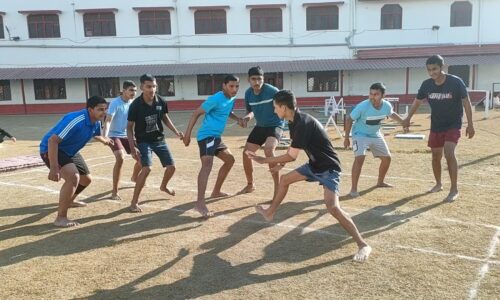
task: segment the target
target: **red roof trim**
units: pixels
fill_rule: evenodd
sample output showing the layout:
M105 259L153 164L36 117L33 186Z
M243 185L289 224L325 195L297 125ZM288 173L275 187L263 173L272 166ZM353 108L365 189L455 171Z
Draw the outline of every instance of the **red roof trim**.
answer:
M326 6L337 5L341 5L345 3L345 1L336 1L332 2L323 2L307 3L303 3L302 6L305 7L310 7L314 6L317 7Z
M488 44L486 45L456 45L448 46L426 47L398 48L368 49L359 49L357 52L357 58L362 59L376 59L399 58L406 58L427 57L436 54L444 56L480 55L491 54L500 54L500 44Z
M224 6L189 6L189 9L192 10L209 10L224 9L228 9L231 7L228 5Z
M133 7L132 9L135 11L167 11L174 10L175 8L171 6L166 6L162 7Z
M254 4L250 5L246 5L247 10L248 9L259 8L284 8L288 5L284 4Z
M99 8L97 9L76 9L75 11L78 13L83 13L81 14L88 13L96 13L111 12L115 13L119 11L118 10L117 8Z
M38 14L36 15L43 14L59 14L63 13L59 10L21 10L17 12L24 15L33 15Z

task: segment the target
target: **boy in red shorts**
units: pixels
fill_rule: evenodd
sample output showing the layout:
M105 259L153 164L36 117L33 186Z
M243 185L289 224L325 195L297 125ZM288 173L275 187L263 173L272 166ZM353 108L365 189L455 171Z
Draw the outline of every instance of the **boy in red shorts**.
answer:
M434 55L426 60L426 66L428 73L431 78L424 81L419 89L418 94L412 105L407 118L403 122L403 127L409 127L411 118L421 104L423 100L427 99L431 108L431 126L428 144L432 152L432 166L436 184L429 192L438 192L443 189L441 179L441 160L444 153L447 162L451 183L450 192L444 201L451 202L456 200L459 194L457 185L458 169L458 163L455 153L455 149L461 134L462 121L464 110L467 118L466 136L472 138L475 133L472 117L472 106L463 80L456 76L447 74L443 71L444 59L439 55Z

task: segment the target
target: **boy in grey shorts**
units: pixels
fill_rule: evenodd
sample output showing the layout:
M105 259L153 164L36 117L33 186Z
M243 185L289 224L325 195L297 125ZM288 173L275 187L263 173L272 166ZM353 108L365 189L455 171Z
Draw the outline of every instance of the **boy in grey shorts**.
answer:
M370 88L369 98L363 101L357 105L346 119L345 126L345 134L344 147L349 148L350 144L349 133L352 127L352 133L353 141L352 146L355 158L352 168L352 186L349 195L354 198L359 196L357 189L359 179L366 154L366 150L370 149L374 157L377 157L381 159L377 184L376 187L393 187L384 181L391 162L391 154L383 135L380 130L382 120L388 117L397 121L402 124L403 120L400 115L394 112L390 103L383 99L386 88L382 83L373 83Z

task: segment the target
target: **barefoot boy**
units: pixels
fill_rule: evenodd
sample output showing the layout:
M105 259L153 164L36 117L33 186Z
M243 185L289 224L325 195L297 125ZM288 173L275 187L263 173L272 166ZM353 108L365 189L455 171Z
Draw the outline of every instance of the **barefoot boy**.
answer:
M222 90L211 96L198 108L194 111L184 135L184 143L187 147L190 143L192 130L198 119L201 115L205 115L203 122L197 133L197 139L200 152L200 157L202 165L198 175L198 188L197 201L195 205L195 210L199 212L203 217L209 217L213 215L213 212L209 211L205 202L205 193L209 176L212 169L214 155L222 160L223 164L219 170L216 182L211 195L212 198L228 196L220 190L225 180L235 161L234 157L227 147L221 140L221 136L224 130L228 118L235 120L242 126L242 120L232 112L235 98L239 88L239 78L233 75L227 75L222 86Z
M386 88L382 83L373 83L370 88L369 99L363 101L357 105L346 119L345 126L344 148L349 148L350 144L349 134L352 130L353 145L352 146L355 157L352 168L352 184L350 194L351 198L360 196L357 189L359 179L367 150L370 149L374 157L380 158L380 162L377 187L393 187L384 181L391 162L391 154L384 138L383 134L380 130L381 126L381 121L388 117L402 123L403 121L400 115L394 112L390 103L384 99Z
M359 249L352 259L361 262L367 260L371 252L371 248L363 239L349 215L339 205L340 163L326 132L318 120L307 114L301 112L297 109L295 97L291 91L283 90L274 95L274 105L276 114L283 119L288 120L292 143L286 154L274 157L260 157L251 152L247 152L250 158L259 163L273 163L278 164L272 171L276 171L282 168L286 163L295 161L302 148L309 158L309 162L286 174L281 176L277 193L269 207L265 209L260 205L255 208L267 221L271 221L278 207L286 195L290 185L300 181L319 182L323 187L325 204L331 215L338 220L340 224L355 240Z

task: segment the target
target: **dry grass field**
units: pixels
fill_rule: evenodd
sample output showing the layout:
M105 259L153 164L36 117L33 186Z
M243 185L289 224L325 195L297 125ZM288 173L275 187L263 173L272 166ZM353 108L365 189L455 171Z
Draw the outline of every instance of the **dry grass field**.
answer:
M462 137L458 147L460 199L453 203L443 203L449 184L447 171L442 172L446 190L435 194L425 194L432 185L431 155L425 141L393 139L400 128L384 131L394 158L386 181L395 185L393 189L374 189L379 162L368 155L360 181L361 198L341 197L341 205L350 213L361 232L374 249L369 261L363 265L350 260L357 247L325 209L320 185L302 182L291 187L273 223L266 223L254 210L255 205L269 200L272 195L272 181L266 167L255 167L257 189L253 194L235 195L246 183L241 163L242 147L250 130L230 124L223 139L235 156L236 163L222 189L232 196L208 201L208 207L217 212L214 218L202 220L191 210L196 196L196 177L200 164L196 142L187 148L170 134L167 140L178 168L171 182L178 195L172 197L158 191L163 171L157 158L141 198L145 212L133 215L126 209L132 196L133 184L129 180L133 163L129 157L125 163L120 193L124 201L110 201L113 158L110 149L93 142L81 151L92 171L93 181L80 198L90 204L86 207L70 209L69 216L82 224L67 230L53 227L60 184L47 180L48 168L42 167L0 173L0 299L184 299L188 298L249 299L500 299L500 260L498 247L500 231L500 132L500 111L493 111L487 121L479 111L474 114L476 137L471 140ZM20 155L37 154L39 139L61 116L1 116L0 125L18 137L16 145L6 140L0 147L0 159ZM341 195L347 194L350 187L350 171L354 156L350 150L341 149L342 141L330 128L331 137L343 163ZM428 114L418 114L412 131L428 135L429 123ZM172 113L172 118L180 129L185 129L189 113ZM307 160L303 153L288 169L299 166ZM214 183L218 161L209 181L209 192Z

